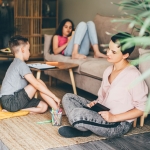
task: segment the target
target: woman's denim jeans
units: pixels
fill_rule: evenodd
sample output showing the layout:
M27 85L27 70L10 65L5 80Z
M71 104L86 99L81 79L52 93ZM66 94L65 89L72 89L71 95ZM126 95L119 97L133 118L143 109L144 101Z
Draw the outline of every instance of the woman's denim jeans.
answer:
M72 54L72 52L74 44L78 44L79 46L79 54L88 55L89 53L90 48L90 44L95 45L93 44L98 44L97 33L96 34L95 24L91 21L90 21L86 23L84 22L80 22L77 27L73 36L72 37L72 38L66 48L64 52L64 55L67 56L71 56Z
M109 137L109 138L116 137L120 136L128 132L132 125L133 124L125 121L123 122L119 122L113 123L107 122L96 112L82 107L87 105L91 101L89 101L84 98L80 97L80 96L69 93L66 94L65 94L62 100L62 103L67 116L70 124L79 130L84 131L90 130L91 131L96 134L100 136Z

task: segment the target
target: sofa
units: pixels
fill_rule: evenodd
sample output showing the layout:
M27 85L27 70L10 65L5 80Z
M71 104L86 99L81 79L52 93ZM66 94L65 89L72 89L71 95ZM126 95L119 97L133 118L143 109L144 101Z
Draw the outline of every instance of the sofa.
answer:
M44 60L47 61L57 61L62 62L75 63L79 65L77 68L73 69L76 86L77 87L90 93L97 95L99 89L101 85L103 73L104 71L110 64L105 58L93 58L93 53L91 50L89 56L88 55L86 59L71 59L71 57L64 56L60 54L58 55L50 54L50 47L52 35L46 35L45 33L44 38ZM105 52L105 48L100 45L103 44L108 44L110 41L111 36L105 33L111 33L113 34L118 32L119 31L124 31L132 34L136 34L133 30L128 28L128 25L121 25L118 23L112 23L111 21L116 18L101 16L100 14L96 14L93 21L94 21L96 27L99 45L100 47L100 51L104 53ZM71 84L70 77L68 71L64 70L60 71L45 71L45 74L65 82ZM138 58L139 56L138 48L135 48L134 52L130 55L129 59L132 60ZM145 51L146 50L142 50L140 51ZM140 55L142 55L142 52L141 53Z

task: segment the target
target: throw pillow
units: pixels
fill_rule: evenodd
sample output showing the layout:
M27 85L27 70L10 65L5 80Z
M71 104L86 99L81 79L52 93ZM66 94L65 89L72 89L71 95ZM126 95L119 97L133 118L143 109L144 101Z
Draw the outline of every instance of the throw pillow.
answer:
M50 54L50 50L51 40L53 35L44 34L44 56L45 58L47 54Z
M145 50L147 49L141 49L140 47L139 51L139 55L140 53L139 58L139 69L142 74L149 70L150 72L150 50L149 49ZM145 80L146 83L148 87L150 93L150 74Z
M98 39L99 44L109 44L109 43L111 39L111 35L107 35L106 32L113 34L115 34L120 31L124 31L129 33L133 32L131 31L133 30L128 28L128 24L124 24L124 25L120 23L112 23L112 20L117 19L119 18L112 17L102 16L99 14L97 14L94 19L94 21L96 28ZM102 46L101 49L103 49Z
M119 18L113 17L102 16L99 14L97 14L94 19L94 21L96 28L98 38L98 42L100 45L103 44L109 44L109 43L111 39L111 35L107 35L106 32L113 34L115 34L121 31L127 32L131 34L133 29L129 28L128 29L128 24L118 23L119 22L113 23L112 24L112 20L116 19L120 19ZM138 57L138 52L137 47L129 57L129 59L134 59ZM103 47L101 46L99 47L101 52L104 52L105 51Z

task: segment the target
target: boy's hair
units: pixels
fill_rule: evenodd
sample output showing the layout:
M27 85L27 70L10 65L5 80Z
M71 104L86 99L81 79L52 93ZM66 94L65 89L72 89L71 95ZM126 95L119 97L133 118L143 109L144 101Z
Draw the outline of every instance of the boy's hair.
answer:
M127 42L124 41L125 39L133 37L132 36L132 35L126 32L125 32L120 33L122 32L118 33L112 36L111 39L114 43L120 42L118 43L118 45L119 43L118 48L121 47L121 50L122 54L127 54L128 52L129 56L133 51L135 47L134 43L132 46L131 46L127 48L123 49L122 50L123 44L124 46Z
M20 35L16 35L12 37L11 37L9 41L9 47L11 50L11 51L13 54L17 52L22 44L23 45L24 45L28 43L28 39Z

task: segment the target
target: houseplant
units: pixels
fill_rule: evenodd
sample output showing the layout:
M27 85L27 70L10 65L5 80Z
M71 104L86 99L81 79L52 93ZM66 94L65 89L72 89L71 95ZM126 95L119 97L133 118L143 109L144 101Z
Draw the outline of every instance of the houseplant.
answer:
M134 46L139 46L143 48L144 49L148 47L150 47L150 0L122 0L118 3L111 3L117 5L123 14L123 17L120 19L115 19L111 22L116 22L127 23L129 24L129 28L131 28L136 32L136 36L129 37L128 39L119 42L126 42L126 44L122 47L124 48L132 46L134 44L136 45ZM150 77L150 65L144 73L143 72L141 77L133 82L133 84L135 87L137 83L138 85L138 82L149 77ZM150 60L150 53L146 54L148 55L144 55L144 57L142 57L133 62L134 65L138 65L139 64ZM147 105L145 113L146 113L147 115L150 110L150 93L148 97ZM150 49L148 50L149 52L150 50Z

